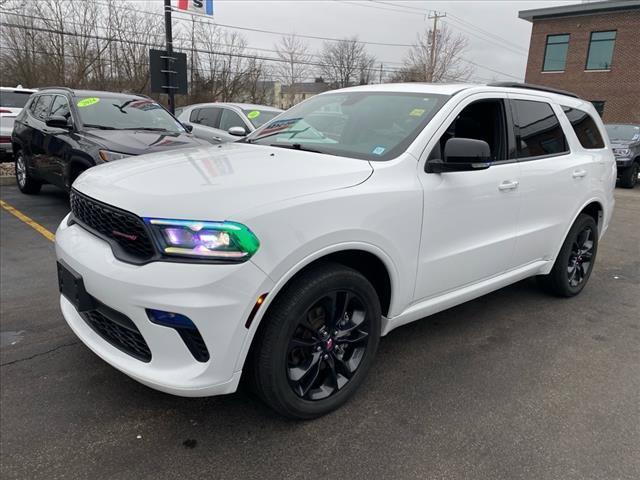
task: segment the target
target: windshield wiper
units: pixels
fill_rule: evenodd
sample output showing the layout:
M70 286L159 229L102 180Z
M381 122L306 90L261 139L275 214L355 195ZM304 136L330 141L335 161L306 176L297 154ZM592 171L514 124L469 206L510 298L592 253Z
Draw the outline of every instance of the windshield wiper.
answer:
M324 153L324 152L317 150L309 148L298 143L288 144L276 143L272 143L274 144L270 144L270 146L275 147L291 149L309 152L316 153Z
M165 128L157 127L128 127L124 128L121 128L121 130L136 130L155 131L170 131Z
M104 130L117 130L117 128L109 126L92 124L84 124L84 126L90 128L94 128Z

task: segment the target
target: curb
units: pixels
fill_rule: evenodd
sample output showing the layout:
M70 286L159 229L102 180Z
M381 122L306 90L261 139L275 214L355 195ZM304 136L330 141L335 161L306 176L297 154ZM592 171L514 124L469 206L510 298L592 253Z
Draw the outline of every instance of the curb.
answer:
M10 185L14 185L15 183L15 177L13 176L0 176L0 185L5 186Z

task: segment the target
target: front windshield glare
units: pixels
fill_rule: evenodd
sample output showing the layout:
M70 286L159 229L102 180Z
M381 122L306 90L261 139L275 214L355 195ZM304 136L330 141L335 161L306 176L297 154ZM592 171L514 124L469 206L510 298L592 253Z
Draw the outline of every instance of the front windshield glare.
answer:
M617 124L610 124L605 126L608 135L611 140L619 140L636 141L640 140L640 126L633 125Z
M84 124L91 127L111 129L144 129L174 132L185 132L184 128L163 108L153 100L147 99L120 97L80 97L75 100L77 109Z
M248 137L247 142L252 143L310 150L330 154L377 161L393 159L404 151L433 117L449 97L442 95L411 93L379 92L341 92L319 95L292 108L278 119L268 123Z

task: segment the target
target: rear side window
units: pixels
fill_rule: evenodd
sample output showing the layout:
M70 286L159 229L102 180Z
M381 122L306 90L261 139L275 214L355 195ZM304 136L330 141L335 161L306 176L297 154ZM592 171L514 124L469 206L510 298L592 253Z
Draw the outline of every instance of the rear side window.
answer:
M35 117L43 121L47 119L45 118L48 116L53 97L50 95L40 95L37 99L33 105L30 110Z
M199 124L213 128L218 128L221 108L205 107L192 112L190 120L193 123Z
M595 122L591 116L588 113L578 109L563 106L563 110L571 124L583 148L588 149L597 149L604 148L604 142Z
M513 100L514 120L516 124L517 148L518 158L529 158L544 157L563 154L569 151L563 130L550 104L544 102L524 100Z

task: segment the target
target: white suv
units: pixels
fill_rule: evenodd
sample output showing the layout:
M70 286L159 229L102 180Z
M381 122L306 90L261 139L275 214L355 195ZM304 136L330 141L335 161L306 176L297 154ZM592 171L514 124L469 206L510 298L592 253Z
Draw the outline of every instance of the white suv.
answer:
M590 102L569 95L520 85L456 85L394 84L357 87L321 94L298 105L258 129L241 142L141 156L90 169L75 182L71 195L71 211L56 233L62 311L70 327L90 349L119 370L153 388L181 396L205 396L235 392L243 374L269 406L289 417L312 418L331 411L346 401L362 383L372 363L380 337L401 326L534 275L553 294L569 297L583 290L593 267L599 240L607 229L614 205L615 161L602 123Z

